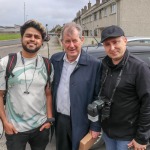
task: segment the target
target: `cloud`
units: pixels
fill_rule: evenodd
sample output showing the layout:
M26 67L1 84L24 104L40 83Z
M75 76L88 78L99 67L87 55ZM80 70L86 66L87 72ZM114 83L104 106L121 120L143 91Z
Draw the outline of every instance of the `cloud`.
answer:
M75 17L77 12L83 8L84 6L88 4L89 0L77 0L73 1L71 0L27 0L23 1L19 0L0 0L0 11L1 9L0 18L0 25L7 26L12 26L15 24L22 25L24 22L24 20L33 19L35 19L43 23L44 24L48 24L48 27L51 28L58 24L63 25L64 23L72 21ZM93 4L95 4L96 0L91 0L89 1Z

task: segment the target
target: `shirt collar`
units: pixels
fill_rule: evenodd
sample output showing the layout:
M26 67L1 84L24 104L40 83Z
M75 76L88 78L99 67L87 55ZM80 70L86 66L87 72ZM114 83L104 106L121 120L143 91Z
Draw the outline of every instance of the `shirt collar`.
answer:
M79 54L75 61L71 62L70 63L67 57L66 52L63 58L63 60L71 64L75 63L76 61L76 64L79 60L81 52L80 54Z

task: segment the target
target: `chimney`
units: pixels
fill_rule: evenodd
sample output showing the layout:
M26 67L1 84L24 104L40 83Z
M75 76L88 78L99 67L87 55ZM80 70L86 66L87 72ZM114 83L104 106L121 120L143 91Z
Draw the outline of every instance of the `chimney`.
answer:
M84 12L84 9L82 7L81 11L83 15Z
M100 4L100 0L96 0L96 5Z
M88 11L87 10L87 6L84 6L84 12Z
M81 12L79 11L78 13L80 17L81 13Z
M91 8L91 4L89 0L88 7L89 10Z

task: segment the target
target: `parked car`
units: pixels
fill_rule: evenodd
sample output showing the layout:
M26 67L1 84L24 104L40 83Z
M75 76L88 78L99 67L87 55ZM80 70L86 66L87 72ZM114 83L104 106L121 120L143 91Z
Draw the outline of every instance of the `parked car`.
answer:
M131 45L129 46L133 45L136 46L134 45L138 46L140 45L144 46L142 45L149 46L150 46L150 37L141 37L134 36L130 37L127 37L127 41L128 41L127 45ZM95 39L97 43L98 44L96 45L89 45L84 47L99 47L104 45L102 43L98 43L99 42Z
M128 43L128 45L137 45L135 46L140 45L146 45L150 46L150 37L127 37Z
M144 44L139 46L135 45L129 46L128 44L127 48L132 54L141 59L149 65L150 68L150 46L145 46ZM90 47L86 46L88 47L83 47L84 50L89 54L98 59L102 60L106 55L105 51L103 47L103 46L96 47L98 46L96 46ZM91 149L92 150L97 149L95 148L100 148L104 143L100 136Z
M147 53L149 53L150 49L150 37L127 37L128 42L127 43L127 49L139 57L143 60L143 59L147 59L145 60L149 65L148 58L145 58L146 52ZM99 59L104 57L105 56L106 56L104 48L101 44L98 43L98 45L91 46L90 44L90 46L86 46L82 47L85 51L96 58L100 58ZM145 54L143 54L144 52Z
M127 46L127 49L134 55L135 55L147 63L148 63L149 67L150 65L150 46L146 46L142 45L144 46ZM86 47L82 48L89 54L98 59L103 59L106 55L106 54L103 47L97 47L99 48L95 47L91 47L85 48Z

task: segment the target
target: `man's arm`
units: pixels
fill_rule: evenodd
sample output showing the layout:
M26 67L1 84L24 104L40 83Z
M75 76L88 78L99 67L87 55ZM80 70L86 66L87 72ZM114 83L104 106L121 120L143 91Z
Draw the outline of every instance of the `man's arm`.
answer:
M148 66L147 67L144 63L140 65L139 66L138 73L136 79L136 92L138 95L140 103L140 106L138 126L137 132L133 143L137 143L136 142L141 145L145 145L147 144L150 137L150 77L150 70Z
M95 86L93 100L94 102L94 98L95 100L98 96L100 88L100 84L101 74L101 63L99 60L99 65L97 70L95 82ZM93 138L97 138L100 134L101 129L100 120L96 122L91 122L90 128L90 132Z
M5 91L0 90L0 117L3 123L7 121L5 112L4 107L3 98Z
M45 89L46 99L46 104L47 114L47 118L52 118L53 117L52 114L52 98L51 87L49 87L48 83ZM49 123L47 123L43 124L43 125L40 129L41 132L44 128L51 128L49 127L53 124Z
M47 118L52 118L52 99L51 86L50 89L48 85L46 88L46 89L45 93L46 91L47 102L46 100L47 110Z
M5 111L4 107L3 98L5 91L0 90L0 117L2 121L4 128L4 129L7 134L12 134L17 133L17 131L11 123L9 123L6 117Z

